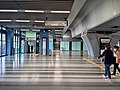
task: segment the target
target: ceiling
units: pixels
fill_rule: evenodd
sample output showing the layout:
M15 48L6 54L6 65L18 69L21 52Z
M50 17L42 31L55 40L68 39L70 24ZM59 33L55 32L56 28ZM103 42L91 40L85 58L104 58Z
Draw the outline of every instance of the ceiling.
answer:
M16 12L6 11L6 12L4 11L0 12L0 20L11 20L10 22L4 21L0 21L0 24L14 29L22 29L26 30L31 28L34 29L50 29L52 34L56 34L60 35L62 31L64 27L64 25L59 26L58 24L58 26L54 25L49 26L45 25L46 21L66 21L66 20L68 17L69 13L55 13L57 12L51 13L51 11L70 11L74 2L74 0L0 0L0 10L19 10ZM25 10L36 10L40 11L41 10L45 12L25 12ZM30 22L16 22L16 20L30 20ZM56 32L58 33L54 32L54 30L61 30L61 32L60 31ZM39 21L45 21L43 22L35 22L36 20Z
M120 16L117 16L108 21L103 23L100 25L96 27L91 29L88 31L89 33L92 32L104 34L119 34L120 36Z

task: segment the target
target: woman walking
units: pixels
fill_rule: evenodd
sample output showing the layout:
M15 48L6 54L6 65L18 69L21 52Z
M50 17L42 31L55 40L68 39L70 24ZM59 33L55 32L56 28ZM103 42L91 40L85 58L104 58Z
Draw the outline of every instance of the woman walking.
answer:
M116 75L116 68L120 74L119 62L120 64L120 51L118 46L114 46L114 50L117 57L116 58L116 63L114 65L114 70L112 74L112 75Z

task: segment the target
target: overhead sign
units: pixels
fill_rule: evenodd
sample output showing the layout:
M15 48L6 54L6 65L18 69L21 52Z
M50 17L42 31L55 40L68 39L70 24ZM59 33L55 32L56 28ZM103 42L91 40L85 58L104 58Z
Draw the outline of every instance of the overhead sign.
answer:
M66 26L67 25L67 21L45 21L45 26Z
M104 43L109 43L110 41L110 39L101 39L101 42Z
M28 31L26 33L26 38L36 38L36 32Z

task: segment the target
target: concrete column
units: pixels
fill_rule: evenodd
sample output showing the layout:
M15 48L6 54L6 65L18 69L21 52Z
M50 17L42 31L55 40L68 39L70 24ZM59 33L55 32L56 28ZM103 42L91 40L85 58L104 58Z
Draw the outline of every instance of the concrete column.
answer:
M87 48L88 54L90 56L94 56L94 54L92 46L90 41L87 35L82 35L81 37L83 40Z
M43 55L43 49L42 51L43 43L43 38L46 38L46 46L47 44L46 49L46 55L50 54L49 53L49 33L48 29L42 29L44 30L40 30L40 55Z
M110 44L113 46L111 47L115 46L120 39L120 36L118 35L113 35L112 37L111 35L111 40Z

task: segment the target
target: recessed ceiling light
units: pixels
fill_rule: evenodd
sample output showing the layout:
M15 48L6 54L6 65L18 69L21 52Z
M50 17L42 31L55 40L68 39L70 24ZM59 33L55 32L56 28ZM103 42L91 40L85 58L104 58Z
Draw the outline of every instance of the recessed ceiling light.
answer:
M0 12L17 12L19 10L0 10Z
M44 11L42 10L25 10L25 12L29 12L40 13L44 13Z
M13 20L0 20L0 22L11 22Z
M35 13L70 13L70 11L57 11L51 10L53 11L45 10L46 11L42 10L0 10L0 12L22 12Z
M64 31L62 30L54 30L57 31Z
M30 20L14 20L17 22L30 22Z
M63 35L63 38L69 38L71 36Z
M51 13L70 13L70 11L51 11Z
M46 22L44 21L34 20L36 21L34 22Z
M31 31L40 31L40 29L34 29Z
M21 29L21 31L29 31L29 29Z

